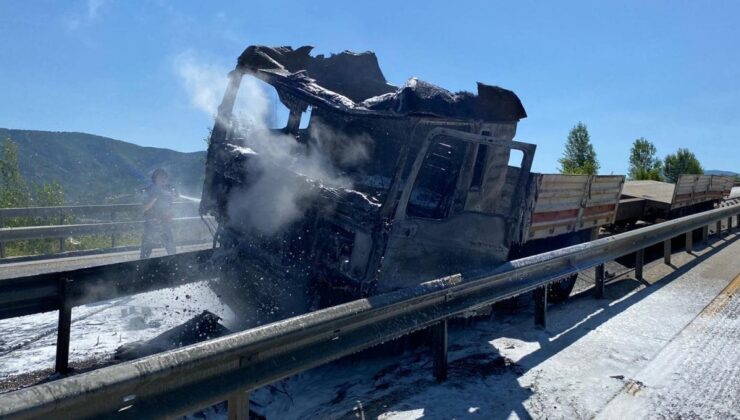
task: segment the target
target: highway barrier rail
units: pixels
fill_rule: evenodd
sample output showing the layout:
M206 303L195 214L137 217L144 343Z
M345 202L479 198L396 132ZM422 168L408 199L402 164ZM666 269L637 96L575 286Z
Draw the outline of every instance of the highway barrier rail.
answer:
M495 268L463 276L456 275L434 280L406 289L354 301L185 347L0 395L0 417L17 418L41 417L60 418L112 417L121 418L169 417L190 412L227 400L230 418L247 418L249 392L272 382L425 328L432 328L433 369L437 379L444 380L447 370L447 322L451 318L534 290L536 325L545 326L547 321L547 284L587 269L596 268L595 297L602 298L604 291L604 263L635 253L635 277L641 280L646 248L663 242L666 263L670 263L671 238L686 234L687 251L691 253L693 233L700 228L705 235L711 224L728 221L726 231L717 230L718 235L731 232L740 222L740 206L724 207L585 243L517 260ZM60 308L133 291L172 286L194 271L184 270L170 257L152 260L149 267L120 265L97 267L98 273L82 270L55 274L45 283L28 278L29 287L21 294L0 279L0 307L13 306L17 309L2 315L29 313L42 308L41 299L55 299ZM97 281L95 289L110 287L113 291L82 298L76 286L60 287L63 278L74 286L76 281ZM143 277L150 278L145 287L124 285ZM161 284L153 282L158 273L167 273ZM206 260L207 254L199 254L192 264ZM12 279L18 286L24 280Z
M110 205L67 206L50 207L6 208L0 209L0 258L7 258L6 244L19 241L43 239L59 239L58 251L65 252L65 243L67 238L91 235L110 235L110 249L114 249L118 246L117 239L121 234L142 231L144 223L141 216L141 204L116 204ZM178 202L173 205L173 210L178 217L173 220L175 237L179 244L208 242L213 239L210 230L198 215L196 202ZM5 227L7 223L15 219L34 221L42 219L45 225ZM57 223L51 224L49 219L56 219Z

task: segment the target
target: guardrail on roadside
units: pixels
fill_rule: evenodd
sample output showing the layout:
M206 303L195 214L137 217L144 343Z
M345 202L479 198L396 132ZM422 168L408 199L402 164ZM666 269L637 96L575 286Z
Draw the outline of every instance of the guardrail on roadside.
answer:
M590 268L596 268L595 296L604 297L604 263L635 252L636 258L635 276L641 280L645 248L660 243L664 244L666 262L670 262L672 238L685 234L689 253L693 249L692 239L695 229L706 231L709 225L727 219L729 232L733 230L732 216L740 226L740 205L716 209L605 238L510 262L502 266L463 277L458 275L435 280L413 287L328 308L182 348L39 385L0 396L0 417L21 418L49 416L79 418L98 416L125 418L162 417L190 412L227 399L230 417L246 418L250 391L286 377L421 329L432 328L433 334L434 373L438 379L445 379L447 366L447 319L531 291L535 291L535 323L546 326L547 300L546 288L549 283ZM39 295L54 296L51 283L35 285L21 294L29 302ZM0 280L0 303L12 304L13 300ZM57 273L59 279L64 278L74 281L74 272ZM136 270L129 267L129 274L142 275ZM96 267L103 275L107 268ZM161 258L161 264L171 264Z
M0 280L0 319L4 319L58 310L59 314L57 334L57 345L55 371L65 374L68 370L68 358L71 323L71 311L72 307L129 295L181 285L207 278L210 270L206 265L213 250L209 249L162 257L89 267L80 269L13 278Z
M15 208L0 208L0 227L2 227L2 220L7 218L24 217L58 217L62 218L70 216L78 216L96 214L112 214L124 212L140 212L142 207L141 203L130 203L126 204L114 204L92 205L68 206L35 207ZM176 202L172 204L175 208L182 207L193 207L197 208L197 203L191 202Z
M39 239L59 239L59 252L65 252L65 238L86 235L111 235L110 248L117 248L116 234L141 231L143 226L143 221L138 220L116 221L116 215L122 213L131 213L138 215L141 211L141 204L117 204L109 205L68 206L48 207L14 208L0 208L0 258L6 258L5 244L17 241ZM179 217L174 219L176 229L185 232L197 232L196 241L207 242L210 233L199 217ZM59 224L36 226L4 227L3 220L18 218L41 218L58 218ZM99 215L105 214L107 220L81 223L63 224L69 217ZM189 210L195 210L192 215L197 215L197 204L189 202L174 203L174 210L178 212Z
M43 226L36 226L13 228L0 228L0 241L7 242L34 239L56 238L74 236L120 233L134 231L141 231L145 223L144 221L128 221L126 222L108 222L81 224ZM199 226L204 223L200 217L184 217L171 219L177 228L184 228L184 225L195 226Z

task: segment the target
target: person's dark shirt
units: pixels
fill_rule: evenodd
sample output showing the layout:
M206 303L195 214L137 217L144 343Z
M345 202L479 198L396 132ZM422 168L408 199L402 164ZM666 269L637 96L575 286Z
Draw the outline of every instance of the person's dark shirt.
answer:
M144 217L146 220L169 221L172 217L172 205L174 201L178 196L175 188L170 185L160 187L155 184L152 184L142 190L143 200L144 205L150 203L156 196L157 200L152 207L144 212Z

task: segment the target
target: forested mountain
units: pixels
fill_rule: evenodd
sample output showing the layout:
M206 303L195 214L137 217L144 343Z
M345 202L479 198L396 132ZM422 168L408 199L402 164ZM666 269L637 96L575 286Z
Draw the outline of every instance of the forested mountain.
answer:
M144 147L118 140L90 134L73 132L56 132L6 129L0 128L0 141L10 137L18 146L21 176L30 184L38 185L55 181L62 185L64 192L64 201L69 204L92 204L133 201L136 192L148 184L150 174L156 167L162 167L170 173L172 183L184 194L199 197L203 181L205 152L184 153L162 148Z

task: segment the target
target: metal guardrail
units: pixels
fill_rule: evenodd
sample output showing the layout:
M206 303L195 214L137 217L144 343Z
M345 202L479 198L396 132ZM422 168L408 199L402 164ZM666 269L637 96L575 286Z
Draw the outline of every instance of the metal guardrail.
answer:
M163 257L84 268L80 269L0 280L0 319L4 319L56 310L59 310L56 350L55 372L68 373L68 360L70 341L72 307L149 291L158 290L206 279L212 271L207 264L213 251L209 249Z
M66 206L36 207L14 208L0 208L0 220L7 218L26 217L55 217L78 216L103 213L107 214L125 212L137 212L141 211L142 205L138 203L129 203L127 204L108 204L100 205ZM176 207L184 207L193 206L197 208L197 203L189 202L177 202L172 204Z
M5 244L17 241L40 239L60 239L59 246L60 252L64 252L64 238L75 236L92 235L111 235L111 248L116 248L116 234L141 230L144 222L140 220L128 221L114 221L115 215L121 213L141 213L141 204L117 204L109 205L69 206L45 207L13 208L0 208L0 258L6 257ZM48 218L52 217L59 218L59 224L40 226L3 227L4 220L15 218L42 218ZM71 224L64 224L65 219L74 216L88 216L97 214L107 214L110 221L102 221ZM177 225L186 226L200 225L201 221L199 217L178 217L173 220ZM177 211L189 208L197 209L197 204L190 202L176 202L173 207Z
M97 302L123 296L171 287L200 280L208 275L209 269L205 266L214 250L207 249L168 256L96 266L66 271L5 279L0 279L0 319L5 319L34 314Z
M53 238L88 235L120 233L141 230L144 225L145 221L129 221L125 222L109 222L63 225L39 226L35 226L12 228L0 228L0 242L7 242L23 240ZM203 223L200 217L184 217L172 219L176 225L188 224L197 224L199 225Z
M463 277L458 275L435 280L410 288L347 303L197 344L6 394L0 396L0 417L23 418L51 416L73 418L100 416L123 418L163 417L190 412L227 399L230 412L244 415L249 392L272 382L421 329L433 328L434 374L441 379L446 376L447 319L529 291L535 291L535 322L546 325L546 287L549 283L586 269L596 268L596 297L603 296L605 262L636 252L636 277L641 279L644 248L663 242L666 261L670 262L670 239L686 233L687 250L691 251L693 231L728 218L728 231L732 229L732 216L740 225L740 206L721 208L601 239L514 261L492 270L479 272Z

